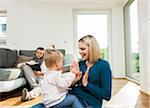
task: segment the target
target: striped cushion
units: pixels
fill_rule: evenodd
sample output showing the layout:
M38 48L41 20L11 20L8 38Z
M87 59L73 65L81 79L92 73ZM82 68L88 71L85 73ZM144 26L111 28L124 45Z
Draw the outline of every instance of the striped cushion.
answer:
M21 69L17 68L0 68L0 81L7 81L17 79L21 74Z

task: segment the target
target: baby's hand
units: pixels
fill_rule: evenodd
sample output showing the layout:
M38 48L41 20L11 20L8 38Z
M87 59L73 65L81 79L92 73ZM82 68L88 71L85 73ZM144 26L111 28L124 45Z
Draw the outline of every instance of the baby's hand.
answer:
M76 76L79 72L79 68L78 63L74 61L70 68L71 72L75 74Z
M73 61L72 65L77 69L78 69L79 72L79 65L77 61Z
M82 72L80 70L77 74L75 79L78 81L80 80L82 76Z
M73 85L75 85L77 81L78 82L82 77L82 72L80 70L76 75L76 76L72 84Z
M72 73L76 75L78 72L78 70L72 65L71 64L70 70Z

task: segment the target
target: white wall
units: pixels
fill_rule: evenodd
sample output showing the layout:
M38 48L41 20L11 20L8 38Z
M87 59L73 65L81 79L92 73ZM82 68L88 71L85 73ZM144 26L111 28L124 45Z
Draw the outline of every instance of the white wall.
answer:
M13 40L15 40L16 48L17 49L34 49L38 46L42 46L46 47L49 45L47 44L52 44L56 45L56 48L64 48L69 50L69 52L72 48L73 46L72 44L73 42L72 37L73 39L72 20L72 10L70 7L62 6L64 5L36 4L21 4L23 5L17 4L10 4L12 5L7 8L8 16L8 46L10 49L13 45ZM15 39L12 38L16 37L15 38Z
M75 4L67 3L14 3L16 2L9 3L5 2L7 3L0 4L2 9L6 9L7 10L8 22L8 32L7 39L8 47L10 48L14 48L14 41L15 43L15 48L18 49L34 49L38 46L42 46L46 48L49 44L55 44L57 49L58 48L65 48L67 53L79 53L77 52L73 52L75 51L73 47L74 45L75 47L73 40L74 35L73 14L73 10L94 10L111 11L110 24L111 27L110 32L109 44L110 52L110 56L109 54L113 75L115 77L124 77L125 73L124 55L123 28L123 16L122 7L115 5L113 5L113 2L109 3L101 4L103 3L73 3Z
M146 92L146 93L150 94L150 72L149 74L150 70L150 56L149 58L150 52L150 39L149 35L150 31L150 16L148 16L148 0L138 0L138 7L139 11L138 9L139 27L139 38L140 42L139 40L140 52L140 65L141 81L141 85L142 91Z
M118 78L123 77L125 77L125 61L124 46L124 38L123 23L123 8L121 7L116 7L118 6L114 7L113 7L111 11L112 15L111 13L112 17L111 15L112 29L112 33L111 46L110 46L112 50L111 49L111 53L110 58L112 58L112 62L113 76Z

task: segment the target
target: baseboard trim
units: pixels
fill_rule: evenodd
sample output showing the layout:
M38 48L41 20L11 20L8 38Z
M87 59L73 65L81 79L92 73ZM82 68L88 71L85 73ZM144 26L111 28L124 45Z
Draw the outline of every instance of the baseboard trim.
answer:
M140 92L146 95L150 96L150 92L149 94L148 92L143 90L142 88L140 91Z
M118 75L120 74L117 75L116 73L114 76L113 74L113 78L125 78L125 76L123 75Z
M126 80L127 78L127 80L135 83L139 85L140 85L140 82L136 80L132 79L128 77L125 77Z

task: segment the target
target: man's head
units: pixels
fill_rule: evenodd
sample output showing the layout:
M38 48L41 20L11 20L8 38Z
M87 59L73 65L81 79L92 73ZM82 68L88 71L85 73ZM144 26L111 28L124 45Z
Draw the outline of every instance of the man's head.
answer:
M38 47L36 50L36 58L38 59L42 59L44 55L44 48L42 47Z

